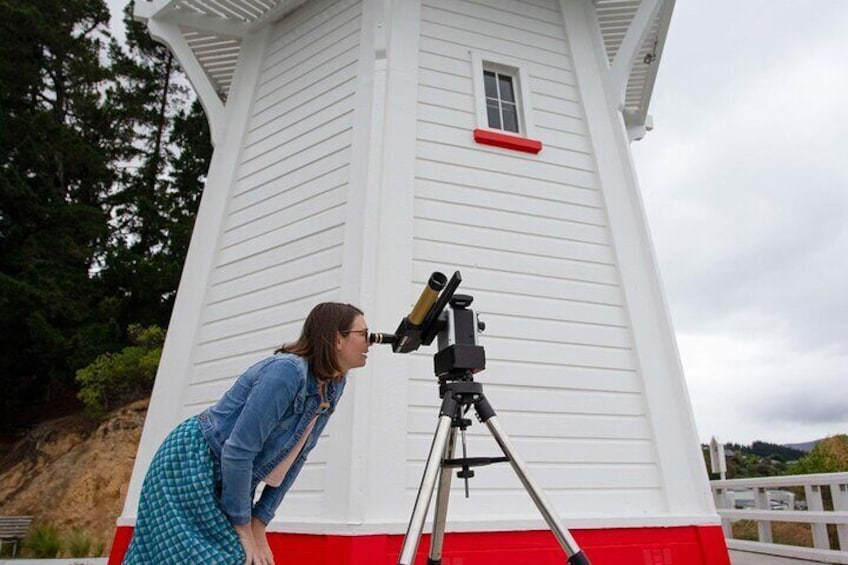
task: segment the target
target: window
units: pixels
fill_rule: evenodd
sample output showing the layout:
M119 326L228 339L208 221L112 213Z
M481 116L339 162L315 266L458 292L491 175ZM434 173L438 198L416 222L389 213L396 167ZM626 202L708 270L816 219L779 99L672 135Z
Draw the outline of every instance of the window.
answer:
M477 122L477 127L474 131L474 139L479 143L538 154L541 149L541 142L534 140L534 131L529 106L530 98L528 84L529 77L525 63L479 52L471 52Z
M519 133L518 111L512 75L489 70L483 70L488 124L490 128L503 130L515 133Z

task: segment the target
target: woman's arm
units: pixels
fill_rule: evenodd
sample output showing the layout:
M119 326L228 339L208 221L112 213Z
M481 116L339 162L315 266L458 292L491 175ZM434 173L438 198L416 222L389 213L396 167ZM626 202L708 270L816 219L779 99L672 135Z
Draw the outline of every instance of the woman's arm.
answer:
M266 523L270 522L273 518L285 495L298 475L305 462L307 454L301 452L290 467L283 481L280 485L275 487L265 486L259 499L253 507L253 513L255 518L259 518Z

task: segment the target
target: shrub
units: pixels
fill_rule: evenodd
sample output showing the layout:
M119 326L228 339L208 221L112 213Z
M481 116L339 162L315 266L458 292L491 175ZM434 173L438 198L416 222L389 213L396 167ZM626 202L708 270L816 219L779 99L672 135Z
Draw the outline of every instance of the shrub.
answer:
M773 542L779 544L807 547L812 547L812 537L809 524L803 524L787 522L772 522L771 527ZM758 541L758 531L756 521L750 520L739 520L732 523L733 539L743 540Z
M131 325L128 329L129 338L132 345L125 348L120 353L109 353L101 355L93 363L76 372L76 379L81 388L78 396L84 403L89 414L94 417L100 418L113 407L141 397L149 393L152 387L162 350L165 334L164 330L155 326L143 328L139 325Z
M809 453L800 459L792 468L792 474L806 474L843 472L848 471L848 435L840 434L838 435L830 436L818 442Z
M85 531L78 527L75 527L69 535L67 543L69 555L74 558L81 557L86 557L90 556L92 545L92 541L85 532Z
M53 526L46 524L38 524L31 528L23 542L23 548L34 557L39 558L55 558L62 549L61 539L58 530Z
M96 557L103 556L103 553L105 548L105 544L102 542L97 542L94 547L93 556Z

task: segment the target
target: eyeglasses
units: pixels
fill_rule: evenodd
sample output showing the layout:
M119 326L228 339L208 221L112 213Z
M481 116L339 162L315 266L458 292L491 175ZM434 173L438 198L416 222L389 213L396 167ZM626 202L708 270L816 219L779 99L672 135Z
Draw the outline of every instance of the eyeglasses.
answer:
M341 331L340 333L344 335L345 334L349 334L353 333L362 334L366 341L369 339L369 332L368 328L364 328L366 329L356 330L349 330Z

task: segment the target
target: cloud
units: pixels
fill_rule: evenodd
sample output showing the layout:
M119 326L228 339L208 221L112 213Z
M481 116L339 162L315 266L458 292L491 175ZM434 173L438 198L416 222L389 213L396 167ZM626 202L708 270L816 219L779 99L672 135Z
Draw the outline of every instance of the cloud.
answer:
M678 334L678 341L701 440L706 442L713 434L723 440L747 443L756 440L775 442L805 441L848 431L848 388L844 384L848 362L848 355L826 349L798 349L790 342L760 335L726 334Z
M840 416L848 402L848 385L848 291L848 164L845 158L843 101L848 98L848 77L843 54L848 46L848 2L821 1L800 10L789 1L677 3L651 106L657 128L633 147L635 161L699 428L706 439L719 428L727 441L801 441L848 430L848 418Z
M796 397L786 397L774 399L774 403L758 413L767 420L800 424L826 424L832 428L846 430L848 426L848 415L845 408L848 403L848 394L839 390L833 391L830 386L816 387L814 377L811 383L813 388Z

